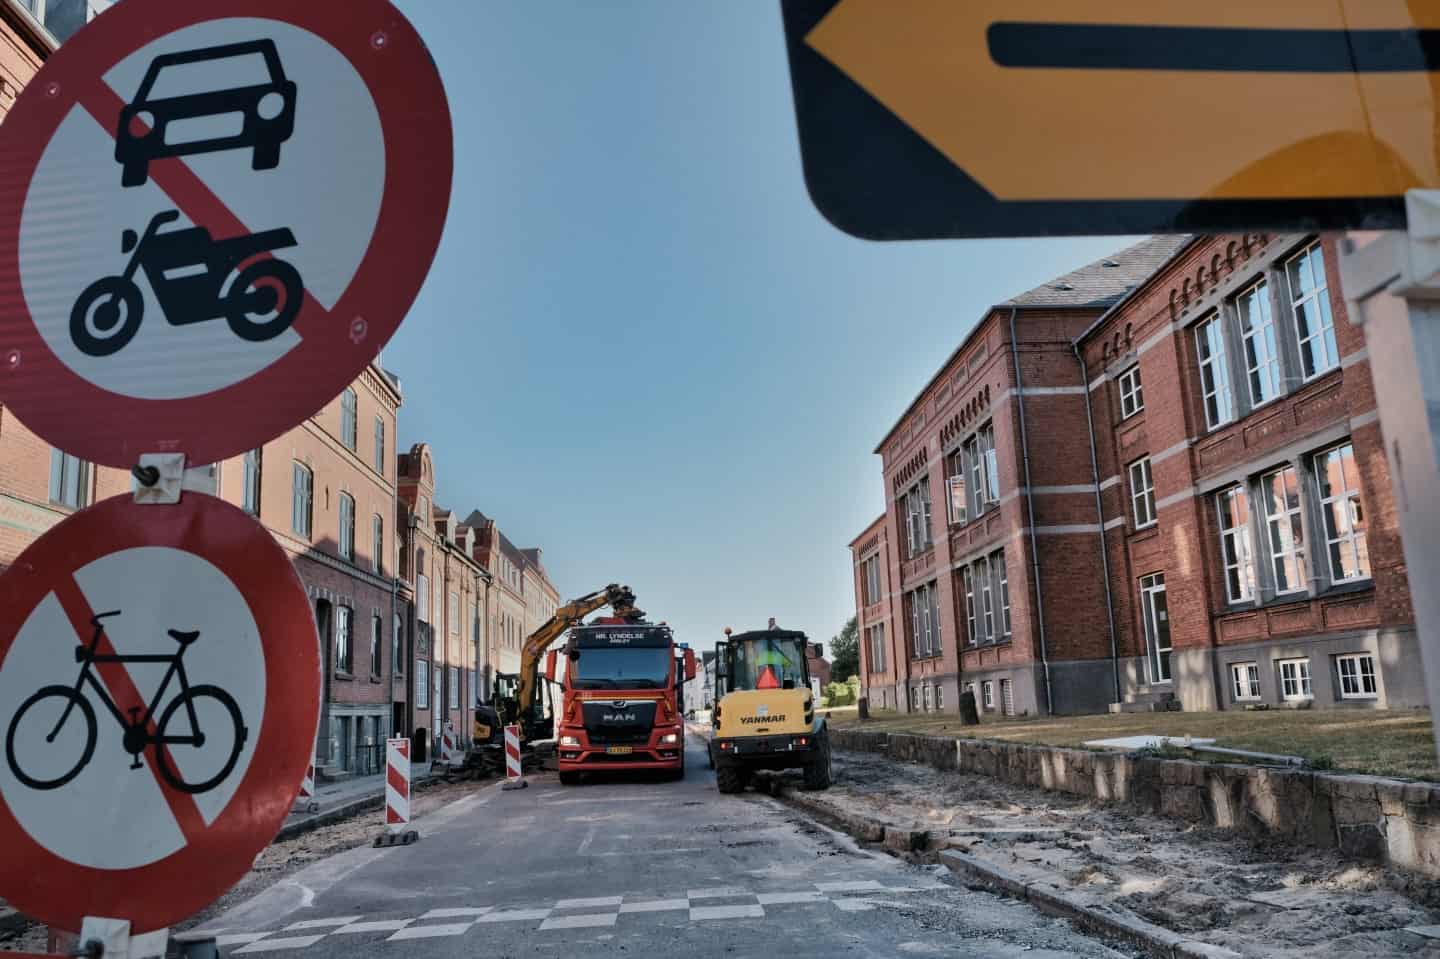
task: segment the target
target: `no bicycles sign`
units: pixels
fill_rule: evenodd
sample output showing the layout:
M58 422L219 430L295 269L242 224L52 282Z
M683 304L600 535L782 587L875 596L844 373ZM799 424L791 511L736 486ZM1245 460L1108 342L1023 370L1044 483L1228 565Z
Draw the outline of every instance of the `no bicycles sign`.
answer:
M419 291L438 245L448 205L453 163L450 115L438 72L417 33L388 0L125 0L60 47L26 88L0 129L0 399L46 441L94 462L129 469L144 453L179 452L191 463L209 463L260 445L311 416L356 377L394 332Z
M239 509L208 496L188 493L179 505L154 508L114 497L69 518L24 552L0 581L0 896L41 922L75 932L85 916L129 917L135 933L164 928L208 905L245 874L289 813L312 755L319 710L319 659L309 602L289 560L268 532Z

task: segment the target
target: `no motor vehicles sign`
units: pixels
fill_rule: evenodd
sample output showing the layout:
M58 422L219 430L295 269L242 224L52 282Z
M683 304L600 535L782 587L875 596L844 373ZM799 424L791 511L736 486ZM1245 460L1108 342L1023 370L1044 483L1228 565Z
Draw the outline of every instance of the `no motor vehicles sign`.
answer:
M390 337L414 300L438 245L448 204L452 167L451 119L438 72L416 32L387 0L125 0L61 46L29 85L0 129L0 398L43 438L72 454L127 469L144 453L180 452L192 463L212 462L260 445L311 415L353 380Z
M208 496L188 493L178 506L139 506L120 496L73 515L24 552L0 580L0 872L0 895L27 914L61 929L77 930L84 916L128 917L137 933L165 927L209 904L245 874L287 816L311 759L319 709L319 654L309 602L286 555L265 529L235 507Z

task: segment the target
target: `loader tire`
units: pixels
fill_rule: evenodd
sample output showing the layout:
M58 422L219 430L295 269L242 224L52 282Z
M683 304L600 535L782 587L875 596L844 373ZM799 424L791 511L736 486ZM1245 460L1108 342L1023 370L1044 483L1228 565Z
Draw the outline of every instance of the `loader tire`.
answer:
M820 748L816 759L805 767L803 771L804 789L811 791L818 791L828 789L833 782L833 772L830 743L827 734L820 739Z
M581 773L572 771L561 771L559 774L559 782L565 786L572 786L579 785L581 781Z
M716 772L717 788L721 794L735 794L743 791L749 778L747 770L731 766L718 768Z

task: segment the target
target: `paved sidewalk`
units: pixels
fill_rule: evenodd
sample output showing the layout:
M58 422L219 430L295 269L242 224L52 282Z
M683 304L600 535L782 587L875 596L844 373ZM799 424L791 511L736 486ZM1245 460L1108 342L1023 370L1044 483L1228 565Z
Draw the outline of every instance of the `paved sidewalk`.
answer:
M296 835L358 810L369 804L377 804L383 801L385 790L385 773L349 778L339 782L318 785L313 802L319 807L309 811L298 802L282 826L280 838ZM435 777L430 763L411 763L411 782L412 788Z

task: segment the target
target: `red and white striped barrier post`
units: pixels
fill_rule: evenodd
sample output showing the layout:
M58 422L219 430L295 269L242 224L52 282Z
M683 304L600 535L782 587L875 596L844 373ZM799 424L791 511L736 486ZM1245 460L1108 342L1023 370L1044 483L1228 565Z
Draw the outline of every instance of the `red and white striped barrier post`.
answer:
M410 802L410 740L404 737L386 739L385 828L375 841L375 846L413 843L419 835L409 828L411 815Z
M453 722L447 721L444 728L442 743L442 762L452 768L459 766L462 762L457 745L456 735Z
M316 799L316 770L315 759L312 757L306 771L296 803L296 807L306 812L318 812L319 805Z
M520 727L516 725L507 725L504 729L504 744L506 760L506 781L501 788L507 790L526 788L528 784L523 776L520 743Z

